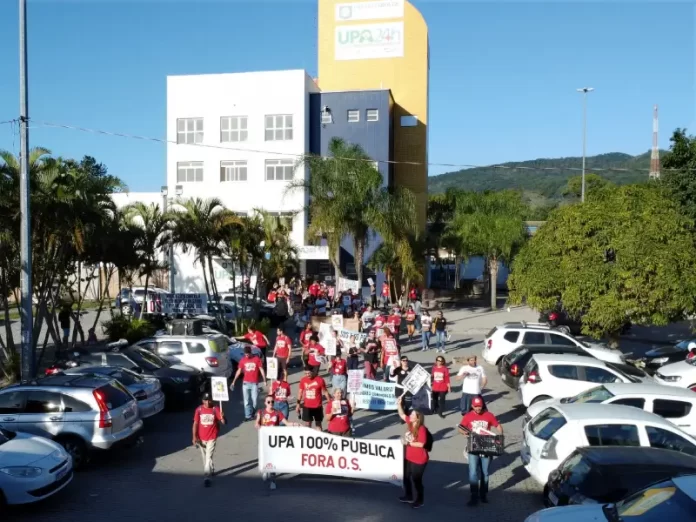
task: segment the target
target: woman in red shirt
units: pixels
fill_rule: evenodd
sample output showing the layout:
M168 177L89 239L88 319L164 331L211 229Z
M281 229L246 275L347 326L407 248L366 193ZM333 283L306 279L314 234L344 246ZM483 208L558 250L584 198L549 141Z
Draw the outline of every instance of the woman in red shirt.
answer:
M414 410L407 416L404 411L402 402L403 396L398 399L398 413L400 417L408 426L408 430L402 438L402 442L405 446L403 479L404 485L404 495L399 500L405 503L410 503L414 509L422 507L424 502L424 496L423 475L429 459L429 454L425 447L428 439L428 432L424 424L424 417L421 412ZM416 491L416 498L413 500L413 490L414 486Z
M330 373L332 376L332 387L334 390L338 389L345 392L347 388L347 361L342 356L341 352L337 350L337 354L330 363Z
M447 368L444 357L438 355L435 365L432 369L431 373L432 381L432 388L433 410L437 412L440 417L444 419L444 411L447 393L451 393L451 389L449 369Z
M352 432L351 427L351 422L353 411L352 405L345 399L345 392L341 389L337 388L333 390L333 401L328 402L326 406L326 412L328 423L327 431L333 435L346 436L350 436Z
M415 333L415 328L416 314L412 306L409 306L407 311L405 317L407 328L407 333L409 342L412 340Z
M305 325L305 329L300 333L300 343L302 347L302 358L304 366L308 365L309 348L310 338L314 335L314 331L312 330L311 321Z
M268 396L265 400L265 405L264 409L257 412L255 427L259 430L261 427L286 426L292 426L299 427L303 425L302 424L289 422L286 415L285 415L279 410L275 409L273 396ZM270 478L270 489L276 489L275 479L276 475L275 473L264 473L263 478L264 482Z

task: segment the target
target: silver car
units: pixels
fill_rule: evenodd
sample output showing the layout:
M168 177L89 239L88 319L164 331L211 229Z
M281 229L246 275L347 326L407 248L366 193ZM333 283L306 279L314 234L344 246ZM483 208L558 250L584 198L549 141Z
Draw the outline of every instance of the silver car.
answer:
M139 443L143 422L140 417L137 402L133 395L116 380L106 376L57 374L26 384L12 385L0 390L0 428L11 431L30 433L51 439L62 445L72 458L75 470L88 463L93 451L108 450Z
M117 380L126 387L131 394L137 399L137 403L141 418L144 419L155 415L163 410L165 406L165 397L163 393L159 379L153 377L143 376L133 371L124 368L112 366L80 366L63 371L67 374L80 375L100 375L109 377Z
M133 346L144 348L158 355L165 360L173 364L180 363L200 370L208 376L225 377L229 379L232 374L232 368L228 355L228 338L221 334L205 334L201 336L191 336L166 334L141 340Z

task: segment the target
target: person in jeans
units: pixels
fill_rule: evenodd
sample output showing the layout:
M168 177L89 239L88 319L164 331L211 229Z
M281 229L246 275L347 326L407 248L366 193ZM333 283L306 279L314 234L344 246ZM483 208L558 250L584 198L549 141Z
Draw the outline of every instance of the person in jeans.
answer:
M289 417L289 409L288 400L291 394L291 390L290 386L286 381L286 379L281 376L280 380L273 381L270 389L269 396L272 397L274 402L273 407L274 409L282 413L287 420Z
M424 424L424 417L421 412L414 410L408 416L404 411L401 396L397 404L399 417L406 423L408 430L402 438L402 442L405 446L404 459L404 470L403 477L404 495L398 499L402 502L409 503L415 509L422 507L424 503L424 493L423 476L430 457L425 447L427 440L427 430ZM414 487L416 491L416 499L413 498L413 491Z
M473 506L477 505L479 500L483 503L488 503L489 470L492 457L468 452L469 483L471 496L468 505ZM458 427L458 431L463 435L468 436L481 430L502 434L504 430L495 416L486 409L483 399L479 396L473 398L471 405L471 411L464 415Z
M210 479L214 474L214 465L213 458L219 431L219 424L226 424L224 413L221 409L213 405L211 397L209 393L205 393L202 398L202 405L195 410L193 423L192 436L193 445L200 448L203 461L205 482L204 483L206 487L210 485Z
M339 389L345 392L347 389L347 361L342 356L341 352L337 350L337 354L330 363L330 373L332 377L332 387L334 390Z
M265 386L266 377L261 360L258 356L253 356L251 346L244 346L244 356L241 361L230 388L233 389L238 378L243 374L243 395L245 419L247 421L253 420L257 407L260 379L261 377Z
M441 353L445 353L445 349L447 334L447 322L442 311L439 311L438 314L433 323L434 332L436 336L436 351Z
M463 380L462 389L462 395L460 405L460 410L463 416L471 410L471 402L474 397L481 396L482 389L487 385L487 378L483 367L477 365L477 356L472 355L468 357L467 364L459 369L456 379Z
M428 351L431 335L431 331L433 319L432 318L427 310L422 310L422 313L420 317L421 328L422 346L421 351Z
M433 410L442 418L444 418L444 410L446 402L446 396L449 391L451 393L450 375L443 356L437 356L435 366L431 369L432 387Z

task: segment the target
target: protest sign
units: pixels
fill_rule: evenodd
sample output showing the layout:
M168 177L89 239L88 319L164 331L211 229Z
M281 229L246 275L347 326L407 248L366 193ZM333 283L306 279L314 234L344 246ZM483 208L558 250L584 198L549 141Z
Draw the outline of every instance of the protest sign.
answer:
M401 483L403 476L403 447L400 440L354 439L318 432L310 428L278 427L263 427L259 430L258 455L258 468L260 473L281 473L337 476L386 482Z
M373 285L375 284L373 279L372 278L368 278L367 280L369 285Z
M228 390L227 381L226 377L211 377L211 383L212 397L213 401L229 401L229 395Z
M207 294L203 293L181 293L179 294L162 294L158 297L161 299L162 313L170 315L173 314L185 314L193 316L208 313L207 300Z
M366 333L363 333L353 330L342 329L338 331L338 336L340 340L347 343L352 335L355 339L356 344L360 344L364 342L368 337Z
M323 340L323 345L325 349L325 354L328 356L336 356L337 352L337 340L332 335L327 338Z
M363 370L348 370L347 387L347 393L356 393L360 391L362 385L363 377Z
M278 380L278 362L277 358L273 357L268 357L266 360L266 378L269 380Z
M419 363L413 368L412 368L407 376L402 383L403 387L414 395L420 390L423 385L429 381L430 375Z
M333 314L331 317L331 324L334 330L339 330L343 328L343 315L339 314Z
M320 325L318 334L320 342L325 342L326 339L332 336L332 328L330 324L326 323L321 323Z
M360 294L361 290L359 282L356 280L351 280L339 277L337 283L337 290L340 292L344 292L350 290L355 294Z
M375 410L381 411L386 410L397 410L396 384L392 382L387 382L363 379L361 385L360 390L353 395L355 402L355 407L360 409Z

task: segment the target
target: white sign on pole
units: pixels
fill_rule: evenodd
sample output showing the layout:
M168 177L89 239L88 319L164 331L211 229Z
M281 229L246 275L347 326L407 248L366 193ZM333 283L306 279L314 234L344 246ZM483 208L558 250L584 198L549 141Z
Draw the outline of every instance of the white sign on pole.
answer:
M167 314L176 314L199 315L208 313L207 306L207 294L203 293L183 293L179 294L161 294L162 309L162 313Z
M342 21L375 20L381 19L398 18L403 18L404 14L404 0L378 0L376 1L337 4L335 11L335 21Z
M343 329L343 319L344 321L343 315L339 314L335 314L331 316L331 323L334 330L339 330Z
M318 335L320 342L325 342L326 339L332 336L332 328L330 324L326 323L321 323L319 329Z
M412 368L407 376L402 383L403 388L415 395L420 391L420 390L429 380L430 376L426 370L418 363L414 368Z
M227 383L227 379L224 377L211 377L212 401L229 401L229 395Z
M360 392L362 386L363 378L363 371L358 369L359 370L348 370L347 385L347 393L356 393Z
M266 378L270 380L278 380L278 362L277 358L273 357L268 357L266 360Z
M345 25L337 26L335 30L335 60L339 61L390 58L399 58L404 56L404 22L383 22L383 23L360 25Z
M336 356L337 350L337 339L332 336L327 337L324 342L325 354L327 356Z
M280 473L336 476L396 483L400 485L403 477L403 446L400 440L355 439L319 432L310 428L281 427L263 427L259 430L258 453L258 470L262 473Z

